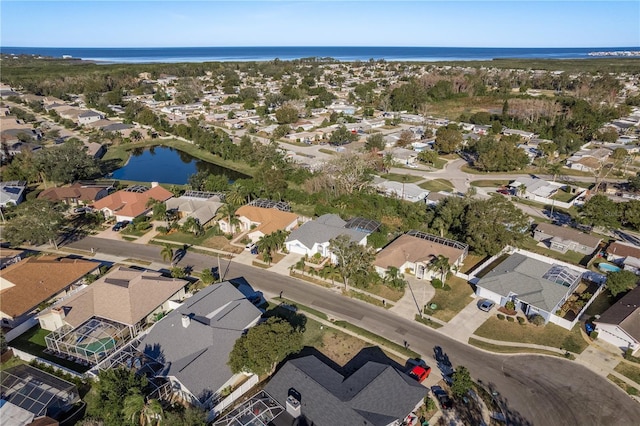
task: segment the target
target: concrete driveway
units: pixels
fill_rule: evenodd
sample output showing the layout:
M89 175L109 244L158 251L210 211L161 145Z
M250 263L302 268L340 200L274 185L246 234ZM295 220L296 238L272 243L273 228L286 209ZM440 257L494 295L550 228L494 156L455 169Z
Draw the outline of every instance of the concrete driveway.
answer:
M440 330L444 333L452 338L464 343L468 343L468 340L481 325L489 318L497 312L496 307L492 308L490 312L481 311L476 304L482 299L476 298L470 298L468 305L464 308L444 326Z

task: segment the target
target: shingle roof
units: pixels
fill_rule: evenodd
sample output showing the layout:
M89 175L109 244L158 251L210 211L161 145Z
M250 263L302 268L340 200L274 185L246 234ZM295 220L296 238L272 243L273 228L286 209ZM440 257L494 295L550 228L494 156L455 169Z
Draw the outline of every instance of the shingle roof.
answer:
M94 316L112 320L123 324L134 325L143 319L181 289L189 283L184 280L163 277L161 273L154 271L143 271L121 266L64 301L62 306L70 308L65 318L65 322L75 328Z
M142 340L138 346L139 350L165 364L164 376L174 376L186 389L203 402L227 382L233 375L227 363L228 357L237 339L242 335L243 331L255 322L261 316L261 312L238 290L229 281L218 284L214 284L198 292L156 325L152 329ZM187 315L191 318L186 329L182 324L182 315Z
M105 208L110 210L119 216L136 217L148 210L146 203L151 198L160 201L165 201L173 196L171 192L160 186L156 186L146 191L141 193L120 190L96 202L92 205L95 209L100 210Z
M315 243L324 243L342 234L349 236L352 241L360 242L367 235L365 233L351 229L345 228L346 222L337 215L333 214L325 214L315 220L307 222L298 228L292 231L285 242L298 241L303 244L308 248L312 248Z
M166 201L167 209L178 209L178 211L188 214L180 221L183 222L189 217L193 217L198 220L201 225L204 225L214 218L217 212L223 203L217 201L191 197L182 196L177 198L172 198Z
M264 235L268 235L278 230L284 230L287 226L296 221L297 221L298 217L295 213L285 212L275 208L263 208L249 205L245 205L237 209L236 215L240 217L245 217L251 221L259 224L255 230L262 232Z
M516 294L519 299L533 306L548 312L553 312L557 305L567 294L569 288L542 277L549 271L553 265L531 258L519 253L514 253L498 265L478 282L477 286L485 288L502 296L507 296L511 293Z
M0 311L9 316L14 318L28 312L41 303L46 301L100 266L99 263L79 259L59 258L55 256L43 256L41 257L30 257L3 269L0 281Z
M535 232L541 232L545 234L560 238L566 241L572 241L588 247L592 247L595 249L602 240L599 238L570 228L544 223L539 223L536 227Z
M308 421L318 426L369 424L374 425L388 425L397 420L403 420L427 393L427 389L403 373L390 366L370 361L346 379L313 355L289 361L273 376L264 389L284 407L290 390L293 387L300 395L301 411Z
M375 265L382 268L386 268L390 266L398 268L408 262L416 263L421 262L427 263L431 261L432 257L442 255L448 258L450 263L454 263L464 254L463 250L441 244L413 236L405 234L399 237L389 244L376 255Z
M633 257L640 258L640 247L628 243L618 242L617 241L612 243L607 247L606 251L608 254L612 254L621 257L627 257L629 256Z
M99 193L106 189L102 187L86 187L79 183L74 183L73 185L66 187L59 187L44 189L37 197L53 201L59 201L69 199L75 199L83 201L94 201Z
M595 321L596 323L611 324L617 325L630 335L637 341L640 341L640 287L635 287L621 298L620 300L608 309Z

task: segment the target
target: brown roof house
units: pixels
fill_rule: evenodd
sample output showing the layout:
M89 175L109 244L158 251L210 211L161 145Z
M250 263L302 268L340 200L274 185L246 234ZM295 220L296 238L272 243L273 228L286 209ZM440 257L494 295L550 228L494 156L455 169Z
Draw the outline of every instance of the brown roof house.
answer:
M608 309L595 321L598 338L614 345L625 351L630 348L635 356L640 348L640 287L636 287L623 296L619 301Z
M390 267L395 267L401 272L407 271L415 275L416 279L432 279L439 276L440 272L432 269L433 261L441 255L447 258L451 266L460 267L468 253L468 245L455 241L416 231L412 231L400 236L385 247L377 254L374 266L379 275L385 276Z
M4 268L0 277L0 315L3 327L15 327L32 317L39 305L49 302L64 296L81 286L83 277L98 270L100 263L78 259L61 258L54 256L28 257L27 258Z
M184 298L187 281L178 279L164 277L160 272L134 269L128 267L120 266L79 292L55 305L49 310L38 316L41 328L54 331L45 338L48 349L54 352L73 356L90 363L97 363L136 336L148 325L177 306L177 301Z
M600 244L602 240L598 238L571 228L558 226L545 223L539 223L534 230L534 239L545 243L550 249L564 253L569 250L575 251L582 254L589 255L593 254Z
M93 183L88 183L76 182L70 186L50 188L43 190L37 197L56 202L60 201L70 205L87 204L91 204L107 196L111 184L102 185Z
M147 205L148 199L153 199L164 202L173 196L171 192L158 185L157 183L153 183L151 188L139 185L133 186L123 190L118 191L99 200L92 204L94 209L100 210L104 213L105 217L114 217L119 221L129 220L130 221L139 216L146 214L150 209Z
M237 209L236 214L240 223L240 227L241 231L248 231L247 236L253 243L263 236L268 235L279 230L290 231L296 227L298 223L298 217L295 213L283 211L276 208L265 208L249 205L245 205Z
M607 247L606 252L607 256L607 260L614 262L629 257L640 259L640 247L634 245L629 243L619 242L617 241L612 243Z

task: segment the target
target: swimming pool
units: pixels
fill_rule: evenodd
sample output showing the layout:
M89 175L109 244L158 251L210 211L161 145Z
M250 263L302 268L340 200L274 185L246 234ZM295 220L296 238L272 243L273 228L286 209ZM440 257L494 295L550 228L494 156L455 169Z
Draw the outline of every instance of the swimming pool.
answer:
M617 272L621 270L621 268L617 267L617 266L605 263L599 263L597 268L604 272Z

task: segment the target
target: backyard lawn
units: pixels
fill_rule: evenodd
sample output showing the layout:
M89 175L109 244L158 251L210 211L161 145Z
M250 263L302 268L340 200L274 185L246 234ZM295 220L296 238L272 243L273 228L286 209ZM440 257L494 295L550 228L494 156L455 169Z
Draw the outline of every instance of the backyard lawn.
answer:
M48 354L43 351L46 349L45 336L51 332L43 329L38 326L35 326L17 338L9 342L9 346L38 357L47 360L74 371L81 373L86 372L89 368L89 366L85 366Z
M473 300L469 297L473 292L471 286L466 280L453 276L446 280L445 289L441 288L436 288L436 294L427 305L423 313L447 322L451 319ZM437 306L436 310L430 308L430 305L435 303ZM450 289L446 290L447 286Z
M537 326L526 323L522 325L517 322L509 322L505 320L499 320L496 316L492 316L476 330L475 334L479 336L491 339L503 341L527 343L548 346L565 350L576 353L581 353L588 345L581 335L580 324L578 324L570 331L551 323L544 326Z

